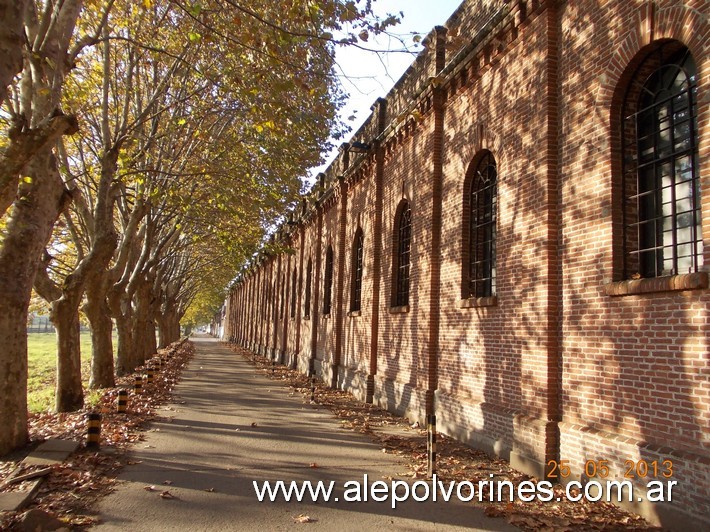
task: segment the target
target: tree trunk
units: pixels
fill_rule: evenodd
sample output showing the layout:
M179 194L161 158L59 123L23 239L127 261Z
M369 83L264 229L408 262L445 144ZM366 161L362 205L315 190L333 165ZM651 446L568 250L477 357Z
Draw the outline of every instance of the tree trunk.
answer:
M173 298L168 298L165 302L163 310L158 316L157 320L159 328L159 347L162 348L166 347L179 339L179 321L177 309L177 301Z
M135 360L133 355L134 351L134 346L132 324L132 312L131 303L127 296L120 286L115 286L109 290L108 298L108 302L112 317L116 320L117 336L117 349L115 365L115 372L117 376L124 376L132 373L136 366Z
M27 174L32 177L32 183L22 183L21 196L14 204L9 214L3 242L0 248L0 336L0 428L0 455L24 444L27 438L27 340L26 336L27 314L32 288L42 252L51 235L52 228L63 203L64 189L51 151L46 149L38 153L28 166Z
M138 283L134 296L135 306L133 320L133 333L134 347L137 358L137 364L142 365L148 357L157 352L157 344L155 338L155 325L153 319L153 311L151 303L152 295L152 282L146 278L142 278Z
M56 329L57 341L57 367L56 398L55 407L57 412L69 412L81 409L84 403L83 390L81 378L80 327L78 304L74 297L63 297L53 302L51 317Z
M0 106L4 103L7 96L7 88L14 76L22 70L23 62L23 17L27 0L0 0L0 18L3 22L0 26Z
M106 279L105 275L97 275L90 280L86 287L87 303L85 309L90 324L92 345L91 372L89 383L89 389L107 388L115 386L112 334L113 325L107 300Z
M117 329L117 354L115 371L117 376L124 376L132 373L137 365L137 359L134 355L135 351L131 316L123 316L116 317Z
M8 294L8 284L16 285L15 279L4 274L2 266L0 264L0 292L3 296L0 306L0 345L0 390L2 390L0 400L0 456L26 443L28 434L27 425L27 336L26 327L29 298L23 302L22 290L16 290Z
M146 340L145 347L145 359L152 357L157 351L158 346L156 337L157 329L155 323L153 319L149 319L146 323L146 332L145 336Z
M164 348L168 346L171 342L171 334L170 321L167 316L164 314L158 318L159 342L158 348Z

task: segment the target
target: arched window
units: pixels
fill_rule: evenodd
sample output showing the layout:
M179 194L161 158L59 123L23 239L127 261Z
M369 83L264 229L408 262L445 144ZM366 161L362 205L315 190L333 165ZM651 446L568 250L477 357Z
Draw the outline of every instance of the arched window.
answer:
M295 265L292 273L291 284L291 301L290 316L292 319L296 317L297 293L297 273Z
M626 89L620 116L622 167L621 180L622 194L624 278L649 278L695 272L702 266L702 243L697 111L697 70L692 56L686 47L675 41L667 41L656 48L638 65Z
M306 293L304 298L303 309L303 318L311 318L311 277L313 277L313 264L311 263L311 259L308 259L308 265L306 268Z
M352 251L351 272L350 307L351 312L361 311L361 300L362 282L363 264L364 242L364 236L361 228L358 228L355 235Z
M262 282L262 302L261 309L262 319L267 319L267 305L269 294L269 287L268 280L264 271Z
M494 296L496 289L496 223L497 201L497 170L495 158L489 151L485 151L476 156L470 166L464 184L463 247L463 260L462 271L463 275L462 298Z
M286 289L285 278L286 280L285 274L282 274L281 279L281 292L279 309L279 319L283 319L284 317L286 302Z
M332 246L329 245L326 254L325 262L324 281L323 304L323 315L329 315L331 311L332 297L333 266L333 251Z
M310 257L307 264L306 281L304 303L304 318L310 318L311 294L312 263Z
M398 207L394 225L393 246L394 255L393 260L393 289L392 306L404 306L409 304L411 245L411 210L408 200L402 200Z

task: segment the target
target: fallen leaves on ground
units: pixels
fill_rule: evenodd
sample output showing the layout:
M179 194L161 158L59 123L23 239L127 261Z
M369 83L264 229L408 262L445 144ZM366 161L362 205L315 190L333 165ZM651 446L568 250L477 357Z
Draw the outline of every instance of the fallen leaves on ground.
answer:
M362 403L348 392L330 388L317 379L313 381L303 374L282 365L273 365L271 360L231 344L233 350L247 359L268 378L280 381L291 388L291 395L302 395L304 403L312 403L326 407L338 417L342 428L368 435L381 447L384 453L395 455L404 461L409 470L399 476L421 479L427 477L427 431L418 422L397 416L372 404ZM523 501L492 503L485 500L491 494L484 488L484 502L478 502L478 496L470 503L481 508L487 516L501 518L524 530L536 531L603 530L659 530L637 515L629 513L610 503L581 501L575 502L566 499L564 487L556 485L553 496L561 498L559 502ZM521 482L528 480L539 480L511 468L507 461L495 458L439 433L437 437L437 478L444 482L465 480L476 484L480 481L510 481L516 489Z
M125 465L137 464L141 461L130 460L127 453L130 446L142 441L141 431L147 423L158 418L156 411L159 405L170 400L172 389L179 379L184 366L194 354L194 345L189 342L180 342L158 352L164 363L152 384L145 386L141 395L133 392L134 375L116 379L116 387L105 391L98 405L70 413L43 413L30 415L29 422L30 442L23 453L15 453L16 461L0 462L0 484L11 475L31 472L33 467L20 465L20 460L42 441L51 438L79 441L83 444L86 438L86 415L91 412L101 412L102 416L100 445L100 452L82 447L63 463L54 465L29 508L41 509L62 520L75 529L96 525L96 517L87 516L96 500L114 490L118 472ZM22 512L4 512L0 518L0 530L9 529L16 523ZM115 411L119 390L129 390L128 414L120 414ZM23 489L26 483L8 485L3 491ZM155 490L155 486L146 486L146 490ZM145 368L138 368L138 374Z
M310 517L310 516L303 514L299 514L298 516L294 516L293 519L296 523L309 523L316 522L317 520Z

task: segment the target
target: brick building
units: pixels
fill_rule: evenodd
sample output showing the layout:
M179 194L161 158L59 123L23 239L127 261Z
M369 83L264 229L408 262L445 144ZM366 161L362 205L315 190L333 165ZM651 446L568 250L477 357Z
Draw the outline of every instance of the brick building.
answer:
M562 461L572 467L569 479L579 479L607 460L611 479L633 472L638 487L657 475L677 481L671 504L631 504L632 509L664 525L707 524L710 517L710 387L708 359L710 245L710 195L710 51L709 0L467 0L426 38L424 50L389 94L373 104L372 114L275 235L282 253L265 253L240 275L227 300L223 337L310 373L363 399L420 420L435 412L439 430L510 460L513 466L542 477Z

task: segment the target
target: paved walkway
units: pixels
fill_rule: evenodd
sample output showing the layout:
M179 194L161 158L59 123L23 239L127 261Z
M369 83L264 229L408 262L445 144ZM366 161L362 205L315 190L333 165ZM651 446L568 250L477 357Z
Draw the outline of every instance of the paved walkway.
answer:
M342 429L338 420L326 409L305 404L300 394L292 394L289 388L263 376L241 357L211 338L198 337L193 340L198 348L175 391L175 404L164 406L160 413L173 420L154 423L144 442L136 446L132 458L136 463L123 470L119 489L99 504L100 530L142 530L154 532L165 530L282 530L286 529L355 530L512 530L504 520L487 518L480 509L458 502L405 502L393 510L390 502L345 502L343 484L350 480L362 481L366 473L370 482L400 477L407 468L394 457L385 453L366 436ZM258 502L253 485L254 481L335 481L334 495L341 499L337 502L285 502L282 497L276 502ZM298 515L306 515L315 521L304 525L294 520ZM161 498L160 493L166 489L176 498ZM155 491L147 491L145 486L155 486Z

